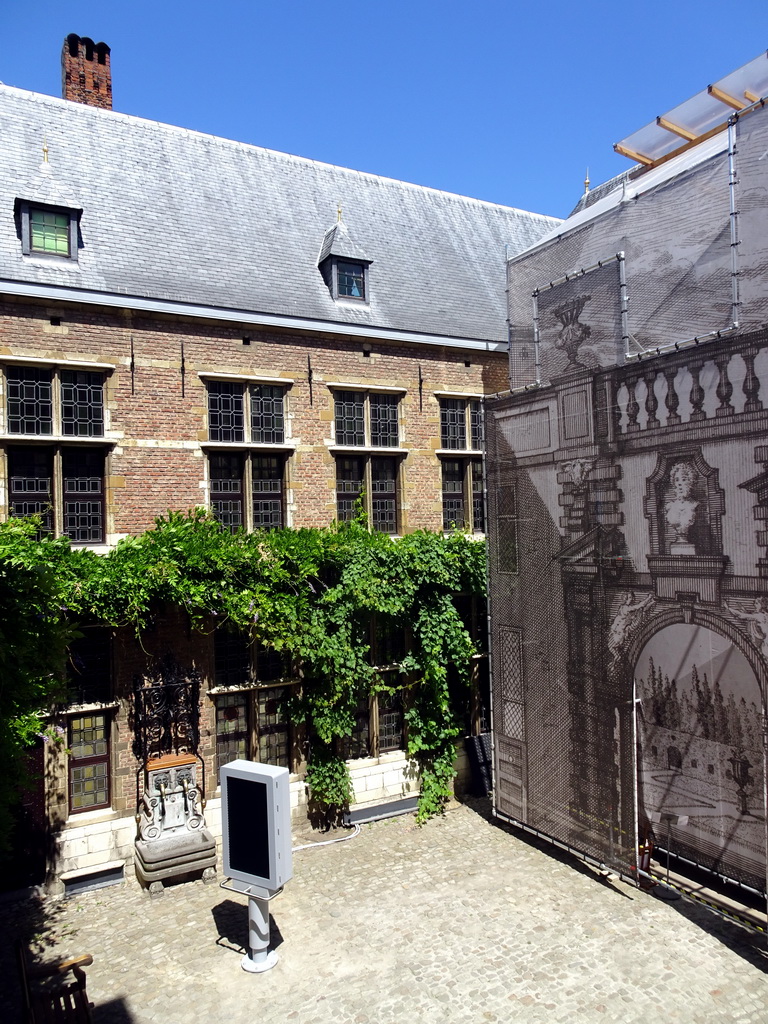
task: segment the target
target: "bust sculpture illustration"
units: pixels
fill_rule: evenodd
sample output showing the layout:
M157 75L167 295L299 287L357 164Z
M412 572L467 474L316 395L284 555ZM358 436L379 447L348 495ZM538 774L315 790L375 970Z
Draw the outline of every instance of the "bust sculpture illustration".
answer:
M679 462L671 468L669 475L671 489L665 501L665 520L673 532L669 550L671 555L692 555L696 553L695 545L689 541L688 534L695 520L699 502L692 499L691 494L696 478L696 471L690 462Z

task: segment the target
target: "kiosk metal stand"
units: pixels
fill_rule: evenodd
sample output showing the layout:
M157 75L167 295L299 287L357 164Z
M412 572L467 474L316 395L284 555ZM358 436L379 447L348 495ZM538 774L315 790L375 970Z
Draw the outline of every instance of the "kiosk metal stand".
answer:
M241 962L242 969L250 973L263 973L274 967L279 959L277 951L269 949L270 930L269 921L269 902L282 892L282 887L276 891L253 892L256 887L237 882L237 880L228 879L220 883L221 888L248 896L248 924L249 952L244 955Z

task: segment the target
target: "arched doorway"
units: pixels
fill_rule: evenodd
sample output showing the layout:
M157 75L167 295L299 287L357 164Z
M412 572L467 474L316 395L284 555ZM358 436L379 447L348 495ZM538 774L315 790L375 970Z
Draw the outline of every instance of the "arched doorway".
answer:
M702 624L676 623L663 627L646 641L636 662L635 677L638 703L638 768L640 833L653 828L659 841L665 842L666 829L652 823L671 815L671 852L764 891L765 887L765 794L762 702L759 683L749 662L731 640Z

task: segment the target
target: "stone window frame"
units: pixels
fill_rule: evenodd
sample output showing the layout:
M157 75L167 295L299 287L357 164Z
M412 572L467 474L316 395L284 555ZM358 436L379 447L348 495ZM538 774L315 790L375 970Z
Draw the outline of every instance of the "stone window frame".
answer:
M5 485L4 513L10 517L14 507L28 502L37 507L21 515L44 514L45 521L43 531L56 537L70 536L73 544L94 547L102 547L107 539L109 499L108 486L110 451L114 441L109 437L107 397L108 375L115 369L112 364L13 356L0 359L0 465ZM10 413L10 380L27 370L29 379L36 377L48 387L49 395L32 401L43 401L47 408L35 423L30 417L13 424ZM30 456L35 452L48 459L48 473L30 475L47 481L46 488L14 488L11 473L12 461ZM82 386L88 390L97 388L100 394L99 417L78 416L77 407L88 403L79 401L77 395L66 395L66 389ZM97 473L67 473L67 462L80 456L94 456L101 464ZM86 374L99 380L77 381L77 374ZM80 481L74 490L68 481ZM69 408L75 408L73 415L66 415ZM76 525L68 527L69 516Z

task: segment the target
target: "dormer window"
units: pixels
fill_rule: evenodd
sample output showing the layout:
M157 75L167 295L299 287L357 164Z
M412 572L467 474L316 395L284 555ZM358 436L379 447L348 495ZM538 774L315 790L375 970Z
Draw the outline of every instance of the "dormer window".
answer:
M318 267L334 300L350 300L368 304L370 295L369 267L372 261L355 241L344 223L340 219L325 233L318 261Z
M21 241L23 254L33 256L41 255L76 261L78 254L78 210L32 203L25 201L18 201L17 206L20 224Z

